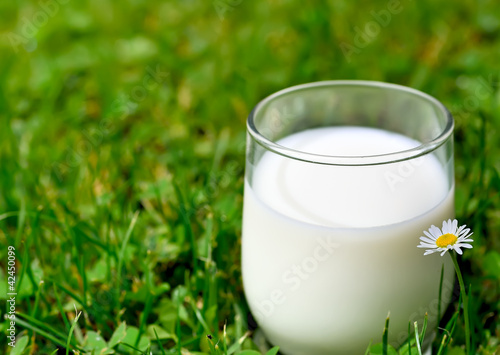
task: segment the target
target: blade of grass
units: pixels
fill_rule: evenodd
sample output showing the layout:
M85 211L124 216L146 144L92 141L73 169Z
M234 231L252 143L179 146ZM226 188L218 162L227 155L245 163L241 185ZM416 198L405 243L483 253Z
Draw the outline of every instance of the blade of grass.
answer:
M215 273L212 269L214 263L212 259L212 246L213 224L213 215L210 211L206 219L205 236L206 249L205 272L205 290L204 295L207 298L204 300L203 309L205 311L211 307L211 306L216 305L216 297L217 295Z
M84 304L88 305L87 298L87 279L85 269L85 253L81 253L80 255L76 255L79 261L77 267L78 271L79 271L82 282L82 286L83 290L82 289L83 297L82 295Z
M120 344L130 348L140 353L141 354L147 355L145 354L148 354L135 347L127 343L123 343L124 342L120 343Z
M53 282L53 289L56 300L56 302L59 312L60 313L62 318L65 325L66 330L69 331L70 327L71 327L70 323L62 306L59 295L57 291L56 285Z
M80 227L82 227L80 223L73 227L74 231L76 237L81 237L81 238L86 240L100 248L108 253L108 254L116 256L114 251L107 243L103 242L95 237L90 235ZM85 227L85 225L82 226Z
M268 355L277 355L279 350L279 347L277 346L272 348L265 354Z
M176 330L177 340L177 355L182 355L182 350L181 341L182 337L181 326L180 307L178 307L177 310Z
M74 229L71 225L71 222L69 221L69 217L65 217L64 226L67 235L72 242L74 246L72 249L72 255L76 265L80 279L84 289L85 289L85 282L83 278L85 277L85 272L83 269L83 276L82 273L82 266L80 261L83 256L79 254L79 253L82 248L82 239L77 237L75 234ZM82 307L86 307L87 303L86 295L84 291L83 298L81 302Z
M120 250L118 259L117 276L118 279L121 278L121 274L122 270L123 260L125 253L126 247L128 243L140 213L139 211L136 211L133 216L131 220L130 224L126 233Z
M119 251L116 275L116 281L117 283L115 287L115 296L116 304L118 305L118 309L121 308L120 294L122 287L121 277L122 273L123 260L125 255L125 251L128 243L131 236L136 223L139 216L139 211L136 211L133 216L130 223L122 243L120 251Z
M248 331L240 337L238 338L237 342L230 346L228 350L227 351L227 355L231 355L237 351L241 348L241 346L245 340L246 339L252 334L250 333L252 332Z
M214 346L212 339L213 341L213 337L209 334L207 334L207 343L210 349L210 354L212 355L216 355L220 354L220 350L219 352L216 348L216 343Z
M5 219L13 217L18 216L23 212L20 211L11 211L0 214L0 221L1 221ZM60 223L56 218L46 215L40 214L40 217L43 219L60 224ZM24 211L25 215L30 217L34 217L36 216L38 212L36 212Z
M465 329L466 351L466 355L470 355L471 349L470 343L471 339L470 333L469 314L468 301L468 297L467 293L460 268L458 264L457 258L455 253L449 253L450 256L454 264L455 269L458 281L459 281L460 288L463 306L464 323Z
M428 319L428 315L426 311L424 318L423 324L422 331L420 335L420 346L422 347L423 342L425 335L427 327Z
M458 312L457 310L448 322L447 325L445 329L449 331L450 332L450 336L453 334L459 314L459 310ZM451 326L451 330L450 328Z
M43 287L44 281L40 281L39 286L36 292L34 305L31 315L34 318L36 318L36 314L38 310L40 298L40 295Z
M238 339L242 337L243 335L244 328L243 321L244 317L243 312L240 305L239 304L235 302L233 307L236 315L235 316L235 338Z
M194 302L195 301L191 299L190 302L191 307L196 317L202 326L206 334L210 334L211 332L210 328L206 322L206 321L198 308Z
M26 215L26 197L24 193L21 194L20 203L20 208L18 217L17 222L17 230L15 238L15 243L16 249L20 244L22 235L25 227Z
M448 337L447 334L443 334L442 340L441 340L439 349L438 350L437 355L441 355L443 351L447 345L447 341Z
M161 342L159 339L158 335L157 334L156 329L157 328L153 327L153 330L155 334L156 339L160 348L162 355L166 355L165 351Z
M18 316L19 317L23 318L23 319L39 329L52 334L55 336L62 338L60 339L64 339L66 338L66 334L61 332L54 328L26 314L19 312L16 315L16 320Z
M473 354L473 350L471 350L476 348L476 342L475 337L476 333L472 324L470 317L466 317L468 318L468 323L465 327L471 327L472 331L469 330L470 334L470 354ZM470 311L469 309L471 297L472 288L472 284L469 284L469 286L466 299L468 303L467 307L467 311L468 311L470 316ZM464 307L464 311L465 313L465 309Z
M193 344L199 344L199 341L204 337L202 336L194 336L194 337L184 341L181 343L181 347L187 347Z
M21 212L17 211L9 211L11 212L7 212L0 214L0 221L1 221L8 218L12 217L19 216Z
M418 355L422 355L422 352L419 337L418 329L418 325L417 321L414 322L415 336L416 344L418 352Z
M152 272L149 266L149 250L147 256L143 264L144 272L146 279L146 297L145 306L140 318L140 324L139 328L138 335L135 342L135 346L138 346L140 339L141 335L143 334L146 327L147 320L150 313L152 309L154 298L152 291Z
M448 344L450 340L451 342L452 336L453 334L455 329L459 314L459 313L458 309L452 316L448 322L445 328L439 328L447 332L448 336Z
M442 296L442 291L444 275L444 264L443 262L441 269L440 280L438 298L438 310L436 328L436 334L439 334L439 325L441 317Z
M51 280L51 282L63 291L72 298L87 311L88 311L85 304L84 303L77 295L62 285L58 282L54 280Z
M32 325L28 322L19 317L19 314L16 318L16 324L20 324L22 326L26 329L30 330L46 338L56 344L64 348L66 345L63 339L60 339L49 333L37 327ZM81 347L74 346L75 349L78 350L82 351Z
M383 355L387 355L388 353L388 329L389 327L390 311L386 319L383 333L382 342L382 349Z
M74 328L75 328L80 317L82 313L81 310L79 313L77 310L75 304L75 311L76 315L72 325L69 332L67 339L66 346L66 355L70 354L69 353L69 347L71 340Z
M364 354L364 355L368 355L370 354L370 350L372 342L371 340L370 342Z
M29 251L31 243L30 242L31 238L27 238L26 242L24 244L24 251L23 258L21 261L23 266L21 272L21 277L25 274L23 273L27 273L29 279L32 285L34 291L38 291L38 285L36 281L35 280L31 267ZM20 283L22 282L22 278L21 278L20 279ZM20 284L19 283L18 290L20 286Z
M227 354L227 349L226 334L226 330L227 322L225 322L223 328L223 339L222 337L223 353L226 354Z
M173 182L173 185L179 205L179 209L178 210L183 224L185 228L185 231L188 236L191 248L190 247L192 258L193 270L194 270L193 274L196 275L198 274L197 263L198 256L197 253L197 247L189 216L186 207L185 201L183 197L182 193L177 183Z
M50 281L65 293L69 296L81 306L87 314L92 314L101 324L105 324L104 320L109 320L111 317L108 313L104 312L94 312L92 308L84 303L83 302L75 293L71 291L67 288L56 281L51 279Z
M157 184L154 184L154 190L158 205L158 212L161 217L163 221L163 222L168 223L169 221L162 206L163 205L162 196L159 185L159 183L155 183Z
M20 271L19 280L16 286L19 291L21 289L22 281L23 281L26 270L26 266L25 263L23 263ZM21 260L28 260L28 251L27 249L24 241L22 241L22 245L24 250L23 253L23 259ZM18 254L16 249L16 256Z
M38 245L45 245L39 232L40 230L40 217L43 210L43 206L39 206L34 217L30 227L31 230L29 236L29 245L31 245L31 240L36 240ZM45 264L45 259L44 254L41 247L34 248L35 254L35 259L39 258L38 259L42 265Z
M411 322L409 322L408 325L408 336L407 340L408 350L408 355L411 355Z
M243 312L239 304L234 303L235 319L234 332L235 330L235 338L239 340L230 346L227 352L227 355L231 355L232 354L241 348L241 345L246 338L251 334L249 331L243 334Z

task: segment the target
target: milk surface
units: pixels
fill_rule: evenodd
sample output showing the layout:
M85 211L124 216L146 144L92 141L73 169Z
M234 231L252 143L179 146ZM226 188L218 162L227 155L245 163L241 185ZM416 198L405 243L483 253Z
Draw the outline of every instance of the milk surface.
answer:
M433 329L437 318L438 293L441 265L445 262L444 300L448 301L453 285L453 268L447 259L435 254L423 257L423 249L418 249L419 238L431 224L440 226L443 220L454 217L454 187L449 188L443 168L432 154L408 161L374 166L329 166L298 161L267 152L253 169L252 185L247 180L245 186L242 246L242 270L246 297L254 316L270 341L287 354L363 354L370 341L380 342L385 319L390 311L390 342L396 345L407 337L408 321L421 320L427 311L430 319L428 329ZM353 127L309 129L289 136L276 143L289 148L321 155L350 156L380 155L414 148L421 144L404 136L377 129Z

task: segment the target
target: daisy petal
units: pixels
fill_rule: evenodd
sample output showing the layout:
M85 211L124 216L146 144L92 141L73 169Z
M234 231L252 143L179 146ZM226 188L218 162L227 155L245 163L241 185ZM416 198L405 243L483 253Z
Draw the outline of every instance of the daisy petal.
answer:
M434 243L430 243L420 242L420 245L430 248L434 249L439 247Z
M434 242L437 238L428 232L427 231L423 231L423 232L428 238L433 240Z
M435 238L434 240L426 237L420 237L419 239L424 242L431 243L431 244L435 244Z
M442 235L441 230L435 226L433 225L429 228L429 232L437 239L437 238Z
M460 236L465 235L471 231L469 230L471 229L467 228L463 230L462 230L459 235Z
M429 245L421 244L416 247L421 248L435 249L438 248L438 247L434 245Z
M472 242L475 240L471 239L463 239L461 240L457 241L459 242Z
M443 221L442 228L442 234L444 234L451 233L450 229L451 225L451 220L447 220L449 221Z
M466 235L467 234L464 234L460 237L464 238L468 238L474 234L472 232Z

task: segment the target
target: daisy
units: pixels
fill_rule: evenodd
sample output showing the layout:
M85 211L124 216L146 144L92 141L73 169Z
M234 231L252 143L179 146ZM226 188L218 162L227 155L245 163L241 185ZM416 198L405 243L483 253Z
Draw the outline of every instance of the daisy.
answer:
M441 230L433 225L428 230L423 232L427 237L420 237L421 243L417 246L420 248L427 248L424 254L425 255L431 254L437 252L441 252L441 257L449 250L454 249L458 254L462 255L463 253L460 248L472 248L472 244L467 244L474 241L468 238L473 234L464 224L458 228L458 221L449 219L448 221L443 221L442 230Z
M427 237L420 237L421 243L416 247L423 248L427 248L424 255L440 252L442 257L448 250L454 249L458 254L463 255L461 248L472 248L470 242L474 242L469 237L473 234L464 224L458 228L458 222L455 218L454 220L448 219L447 221L443 221L443 225L441 230L433 225L428 230L423 232ZM469 295L467 294L465 286L458 262L456 254L449 253L454 265L459 283L461 296L463 304L464 321L465 329L466 353L470 355L470 335L471 331L469 319L468 300Z

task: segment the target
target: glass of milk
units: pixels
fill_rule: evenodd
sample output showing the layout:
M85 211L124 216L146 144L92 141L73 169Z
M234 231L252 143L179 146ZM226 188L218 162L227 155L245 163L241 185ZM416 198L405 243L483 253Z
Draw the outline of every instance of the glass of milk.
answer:
M437 254L426 256L416 247L424 230L454 216L453 119L445 107L431 96L407 87L373 81L325 81L292 87L273 94L259 103L248 117L248 124L242 242L242 269L245 294L252 314L269 341L287 355L363 354L370 343L381 342L385 319L390 312L389 341L394 347L402 344L408 336L408 323L418 321L421 328L424 315L428 313L428 329L434 329L440 316L437 309L445 310L453 289L453 266ZM438 297L441 269L444 262L443 297Z

